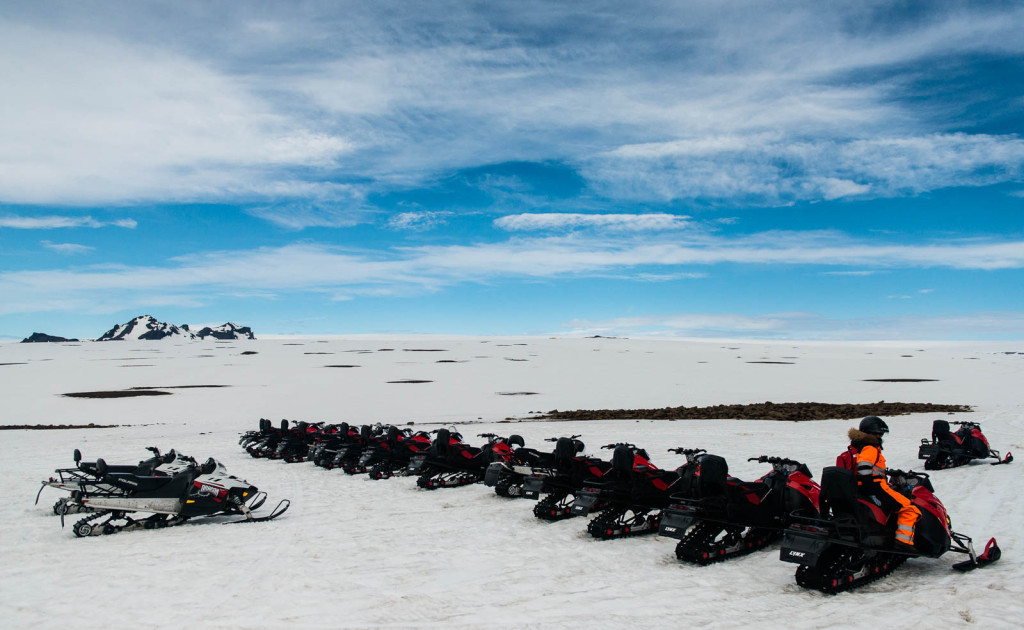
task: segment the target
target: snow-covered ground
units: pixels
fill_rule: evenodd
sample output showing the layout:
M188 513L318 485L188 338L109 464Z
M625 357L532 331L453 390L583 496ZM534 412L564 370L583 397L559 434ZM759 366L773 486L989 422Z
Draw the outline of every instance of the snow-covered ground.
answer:
M500 499L482 485L425 492L408 477L376 482L312 466L250 459L237 444L238 433L256 427L259 418L341 422L456 423L472 443L479 432L519 433L534 447L545 437L581 433L591 453L610 441L631 441L646 448L660 467L676 467L682 459L665 451L674 446L702 447L728 458L732 474L750 479L766 468L744 460L764 453L805 460L816 474L844 448L848 420L793 423L723 420L695 421L501 422L552 409L627 408L762 402L922 402L970 404L995 449L1024 453L1024 353L1024 343L835 344L599 339L406 337L280 338L233 342L122 342L66 344L0 344L1 424L118 424L114 429L0 432L3 537L0 541L0 628L92 627L318 628L526 628L719 627L854 628L1019 627L1024 617L1024 506L1020 491L1024 461L995 467L983 464L933 473L935 489L948 508L955 528L981 543L996 535L1005 554L999 564L963 575L948 568L962 556L912 561L891 576L854 592L830 597L796 587L793 565L779 562L777 549L703 568L681 564L673 557L674 540L652 537L602 542L589 538L581 518L548 524L532 517L532 501ZM292 510L271 523L227 526L197 521L172 529L77 540L49 511L59 493L46 490L38 506L31 504L40 480L71 462L72 449L113 462L137 462L150 444L224 462L230 472L249 480L276 499L291 498ZM917 445L937 415L891 417L885 456L894 468L918 467ZM187 385L226 385L220 388L169 389L171 396L86 400L60 396L72 392ZM935 379L929 382L889 383L865 381L884 378Z

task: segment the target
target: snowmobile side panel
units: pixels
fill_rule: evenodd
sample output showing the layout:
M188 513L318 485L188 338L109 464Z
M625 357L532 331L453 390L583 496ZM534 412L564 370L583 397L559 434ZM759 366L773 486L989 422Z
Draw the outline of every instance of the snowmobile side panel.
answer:
M523 487L523 496L526 498L535 500L539 498L544 486L545 478L536 476L529 476L524 480Z
M577 516L589 514L593 507L597 502L600 495L600 490L592 488L584 488L577 492L571 510L572 514Z
M818 560L830 543L826 532L814 532L804 529L795 529L791 528L784 532L782 544L780 550L780 560L812 567L816 566Z
M177 514L181 512L183 504L180 498L140 498L118 497L82 497L81 502L83 506L101 510L128 511L136 511L169 514Z
M695 522L695 510L689 510L672 508L668 508L662 512L658 534L665 537L680 539L684 538L687 532Z

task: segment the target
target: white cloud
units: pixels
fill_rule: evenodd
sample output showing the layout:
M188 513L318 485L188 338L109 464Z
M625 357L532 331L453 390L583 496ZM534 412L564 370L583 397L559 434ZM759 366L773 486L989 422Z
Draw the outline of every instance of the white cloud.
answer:
M4 76L4 95L0 105L0 201L35 204L46 203L80 204L148 200L214 199L249 193L262 181L292 177L274 173L277 167L327 167L353 147L343 138L284 117L257 96L242 76L227 76L204 63L154 47L97 35L28 27L8 22L0 24L0 75Z
M137 222L131 219L120 219L109 221L98 221L89 216L58 216L54 215L38 216L28 216L2 215L0 219L0 228L29 229L88 228L99 228L107 226L113 226L131 229L137 228Z
M85 254L94 251L94 247L79 244L67 243L54 243L48 240L44 240L40 242L43 247L61 254L68 255Z
M658 239L649 234L603 238L582 236L578 233L550 238L516 238L505 242L470 245L409 247L366 252L309 243L251 250L215 252L174 258L163 267L101 266L65 270L0 272L0 314L67 309L69 304L89 304L99 294L106 300L135 304L139 296L163 296L249 292L277 294L298 293L330 293L348 296L382 291L394 294L422 293L465 282L485 283L510 278L620 277L644 281L700 277L705 267L722 263L765 265L822 265L839 267L980 269L1024 269L1024 242L967 241L914 246L863 244L836 233L790 233L772 232L734 239L702 234L685 238L674 232Z
M415 212L404 212L391 216L388 221L388 227L398 230L427 231L435 228L446 223L449 217L455 214L449 211L419 211Z
M180 14L160 16L110 7L67 8L59 18L25 5L0 23L0 73L5 79L5 98L0 100L0 201L31 203L129 203L139 200L209 200L262 198L269 182L292 188L303 201L302 184L329 176L379 187L424 184L458 169L518 160L578 164L596 191L619 198L676 199L699 197L768 203L894 194L1019 179L1021 155L1016 137L945 135L946 128L972 128L970 95L929 103L913 90L928 82L932 58L1019 58L1024 52L1018 32L1024 11L1017 6L929 7L913 20L894 21L876 29L877 5L859 3L823 6L799 2L752 13L747 2L651 4L630 12L611 2L581 13L576 6L523 2L514 13L496 5L427 4L407 13L376 3L307 3L301 12L268 4L256 16L215 5L188 2Z
M1002 339L1024 336L1024 312L1007 311L995 312L980 311L954 315L915 315L896 317L853 317L837 318L809 312L745 315L729 313L698 313L634 316L603 321L571 320L564 326L578 334L599 334L623 336L640 336L784 339L801 340L899 340L903 341L918 340Z
M494 221L494 225L502 230L515 231L565 230L579 228L596 228L623 231L658 231L688 228L690 217L661 213L633 214L527 213L500 217Z

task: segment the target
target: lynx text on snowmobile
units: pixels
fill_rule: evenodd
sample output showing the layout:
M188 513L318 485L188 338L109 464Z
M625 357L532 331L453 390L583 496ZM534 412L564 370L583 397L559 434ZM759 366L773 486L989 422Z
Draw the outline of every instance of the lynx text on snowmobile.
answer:
M685 493L673 496L671 506L664 511L659 534L677 539L676 556L681 560L703 565L750 553L763 548L779 539L794 516L818 517L820 487L812 480L810 470L802 463L784 458L763 456L747 460L772 464L772 470L754 482L745 482L728 475L727 461L716 455L700 455Z
M201 465L193 463L170 475L156 475L112 470L103 459L97 459L94 465L95 475L102 483L95 485L84 485L72 493L72 500L95 512L74 524L73 533L80 537L108 534L130 529L151 529L178 525L192 518L228 515L244 515L244 519L229 522L235 523L268 521L284 514L291 502L283 499L267 516L257 516L254 512L266 501L266 494L244 480L228 474L222 465L211 458Z
M896 523L895 514L886 514L876 503L858 493L854 471L840 467L828 467L823 470L820 496L821 518L794 517L792 525L785 531L780 554L780 560L798 564L795 576L799 585L829 593L849 590L887 575L899 567L909 558L921 556L936 558L948 551L966 554L970 558L952 567L965 572L999 560L1001 552L994 538L990 539L981 555L975 553L971 538L953 531L946 509L936 496L927 474L888 470L889 487L909 497L922 514L916 525L913 550L896 549L894 541Z
M106 482L97 474L96 463L83 461L80 449L74 449L75 468L55 469L56 476L42 482L36 498L36 505L44 488L50 487L73 494L85 490L118 494L126 491L114 485ZM196 462L193 458L176 453L173 449L162 455L157 447L147 447L153 456L134 465L108 465L109 471L154 476L169 476ZM53 506L53 514L61 515L95 511L91 508L87 508L71 496L59 498Z
M935 470L966 465L975 459L995 458L997 461L991 464L1009 464L1013 458L1011 453L1007 452L1005 458L1000 459L1000 453L990 448L988 440L981 431L980 424L973 422L953 422L961 426L953 433L948 421L939 419L933 422L931 440L922 439L917 458L925 460L925 470Z

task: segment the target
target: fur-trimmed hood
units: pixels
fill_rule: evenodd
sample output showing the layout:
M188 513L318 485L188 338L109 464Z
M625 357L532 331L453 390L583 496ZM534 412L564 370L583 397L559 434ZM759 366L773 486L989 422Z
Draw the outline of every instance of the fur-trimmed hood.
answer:
M872 434L866 433L856 428L851 428L848 433L848 436L852 445L859 448L865 446L874 446L881 449L882 443L879 437Z

